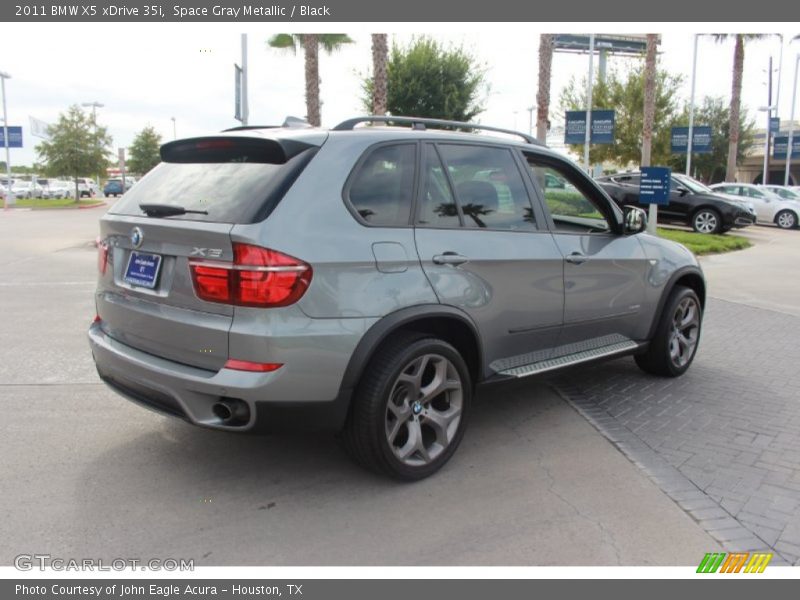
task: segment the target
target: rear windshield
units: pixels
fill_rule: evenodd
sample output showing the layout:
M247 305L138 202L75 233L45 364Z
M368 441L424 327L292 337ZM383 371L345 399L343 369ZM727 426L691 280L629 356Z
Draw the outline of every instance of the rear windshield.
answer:
M174 204L189 210L204 210L209 214L190 214L168 217L172 219L232 223L236 224L256 222L265 219L315 153L315 148L304 151L282 164L237 162L161 163L147 174L118 201L109 212L117 215L146 216L139 204Z

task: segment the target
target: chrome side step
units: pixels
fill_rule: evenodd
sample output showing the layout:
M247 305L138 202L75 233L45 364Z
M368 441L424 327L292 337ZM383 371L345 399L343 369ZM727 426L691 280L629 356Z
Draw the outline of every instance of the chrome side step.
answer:
M630 352L639 348L640 344L630 340L627 340L604 346L590 349L575 353L511 368L498 372L496 375L520 378L586 362L593 360Z

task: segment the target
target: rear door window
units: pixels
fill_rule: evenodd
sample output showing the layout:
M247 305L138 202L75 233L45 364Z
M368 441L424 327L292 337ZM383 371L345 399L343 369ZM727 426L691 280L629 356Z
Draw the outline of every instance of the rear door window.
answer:
M425 173L426 187L419 223L423 225L436 226L456 226L460 217L462 227L501 230L529 231L537 229L531 203L519 169L510 150L504 148L476 145L446 144L436 145L442 160L447 169L447 177L443 176L438 159L432 149L426 153L429 158ZM453 194L457 202L453 203Z
M357 167L347 187L347 198L352 208L365 223L376 226L409 226L415 179L416 161L416 144L388 144L373 149Z

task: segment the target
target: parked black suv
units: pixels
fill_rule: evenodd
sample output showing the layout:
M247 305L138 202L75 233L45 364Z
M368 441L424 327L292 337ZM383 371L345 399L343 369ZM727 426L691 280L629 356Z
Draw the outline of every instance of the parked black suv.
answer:
M669 201L668 205L658 207L658 222L687 224L700 233L724 233L735 227L740 228L754 224L756 220L755 213L748 209L746 204L721 195L692 178L681 174L673 174ZM639 202L639 186L641 176L639 172L628 172L597 178L597 183L621 206L641 206Z

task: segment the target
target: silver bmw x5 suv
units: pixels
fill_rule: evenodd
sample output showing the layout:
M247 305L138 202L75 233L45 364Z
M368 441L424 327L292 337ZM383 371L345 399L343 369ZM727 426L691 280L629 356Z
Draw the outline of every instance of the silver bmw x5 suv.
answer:
M111 388L139 404L204 427L243 432L295 428L339 431L345 448L361 465L403 480L420 479L433 473L451 458L464 434L476 385L535 375L603 358L631 354L642 369L659 376L679 376L689 368L698 345L705 294L704 278L695 257L682 246L645 234L644 212L632 206L623 211L574 164L523 134L470 124L401 117L365 117L346 121L330 130L290 127L239 128L216 135L168 142L161 149L162 163L122 197L100 221L96 315L88 335L99 375Z

